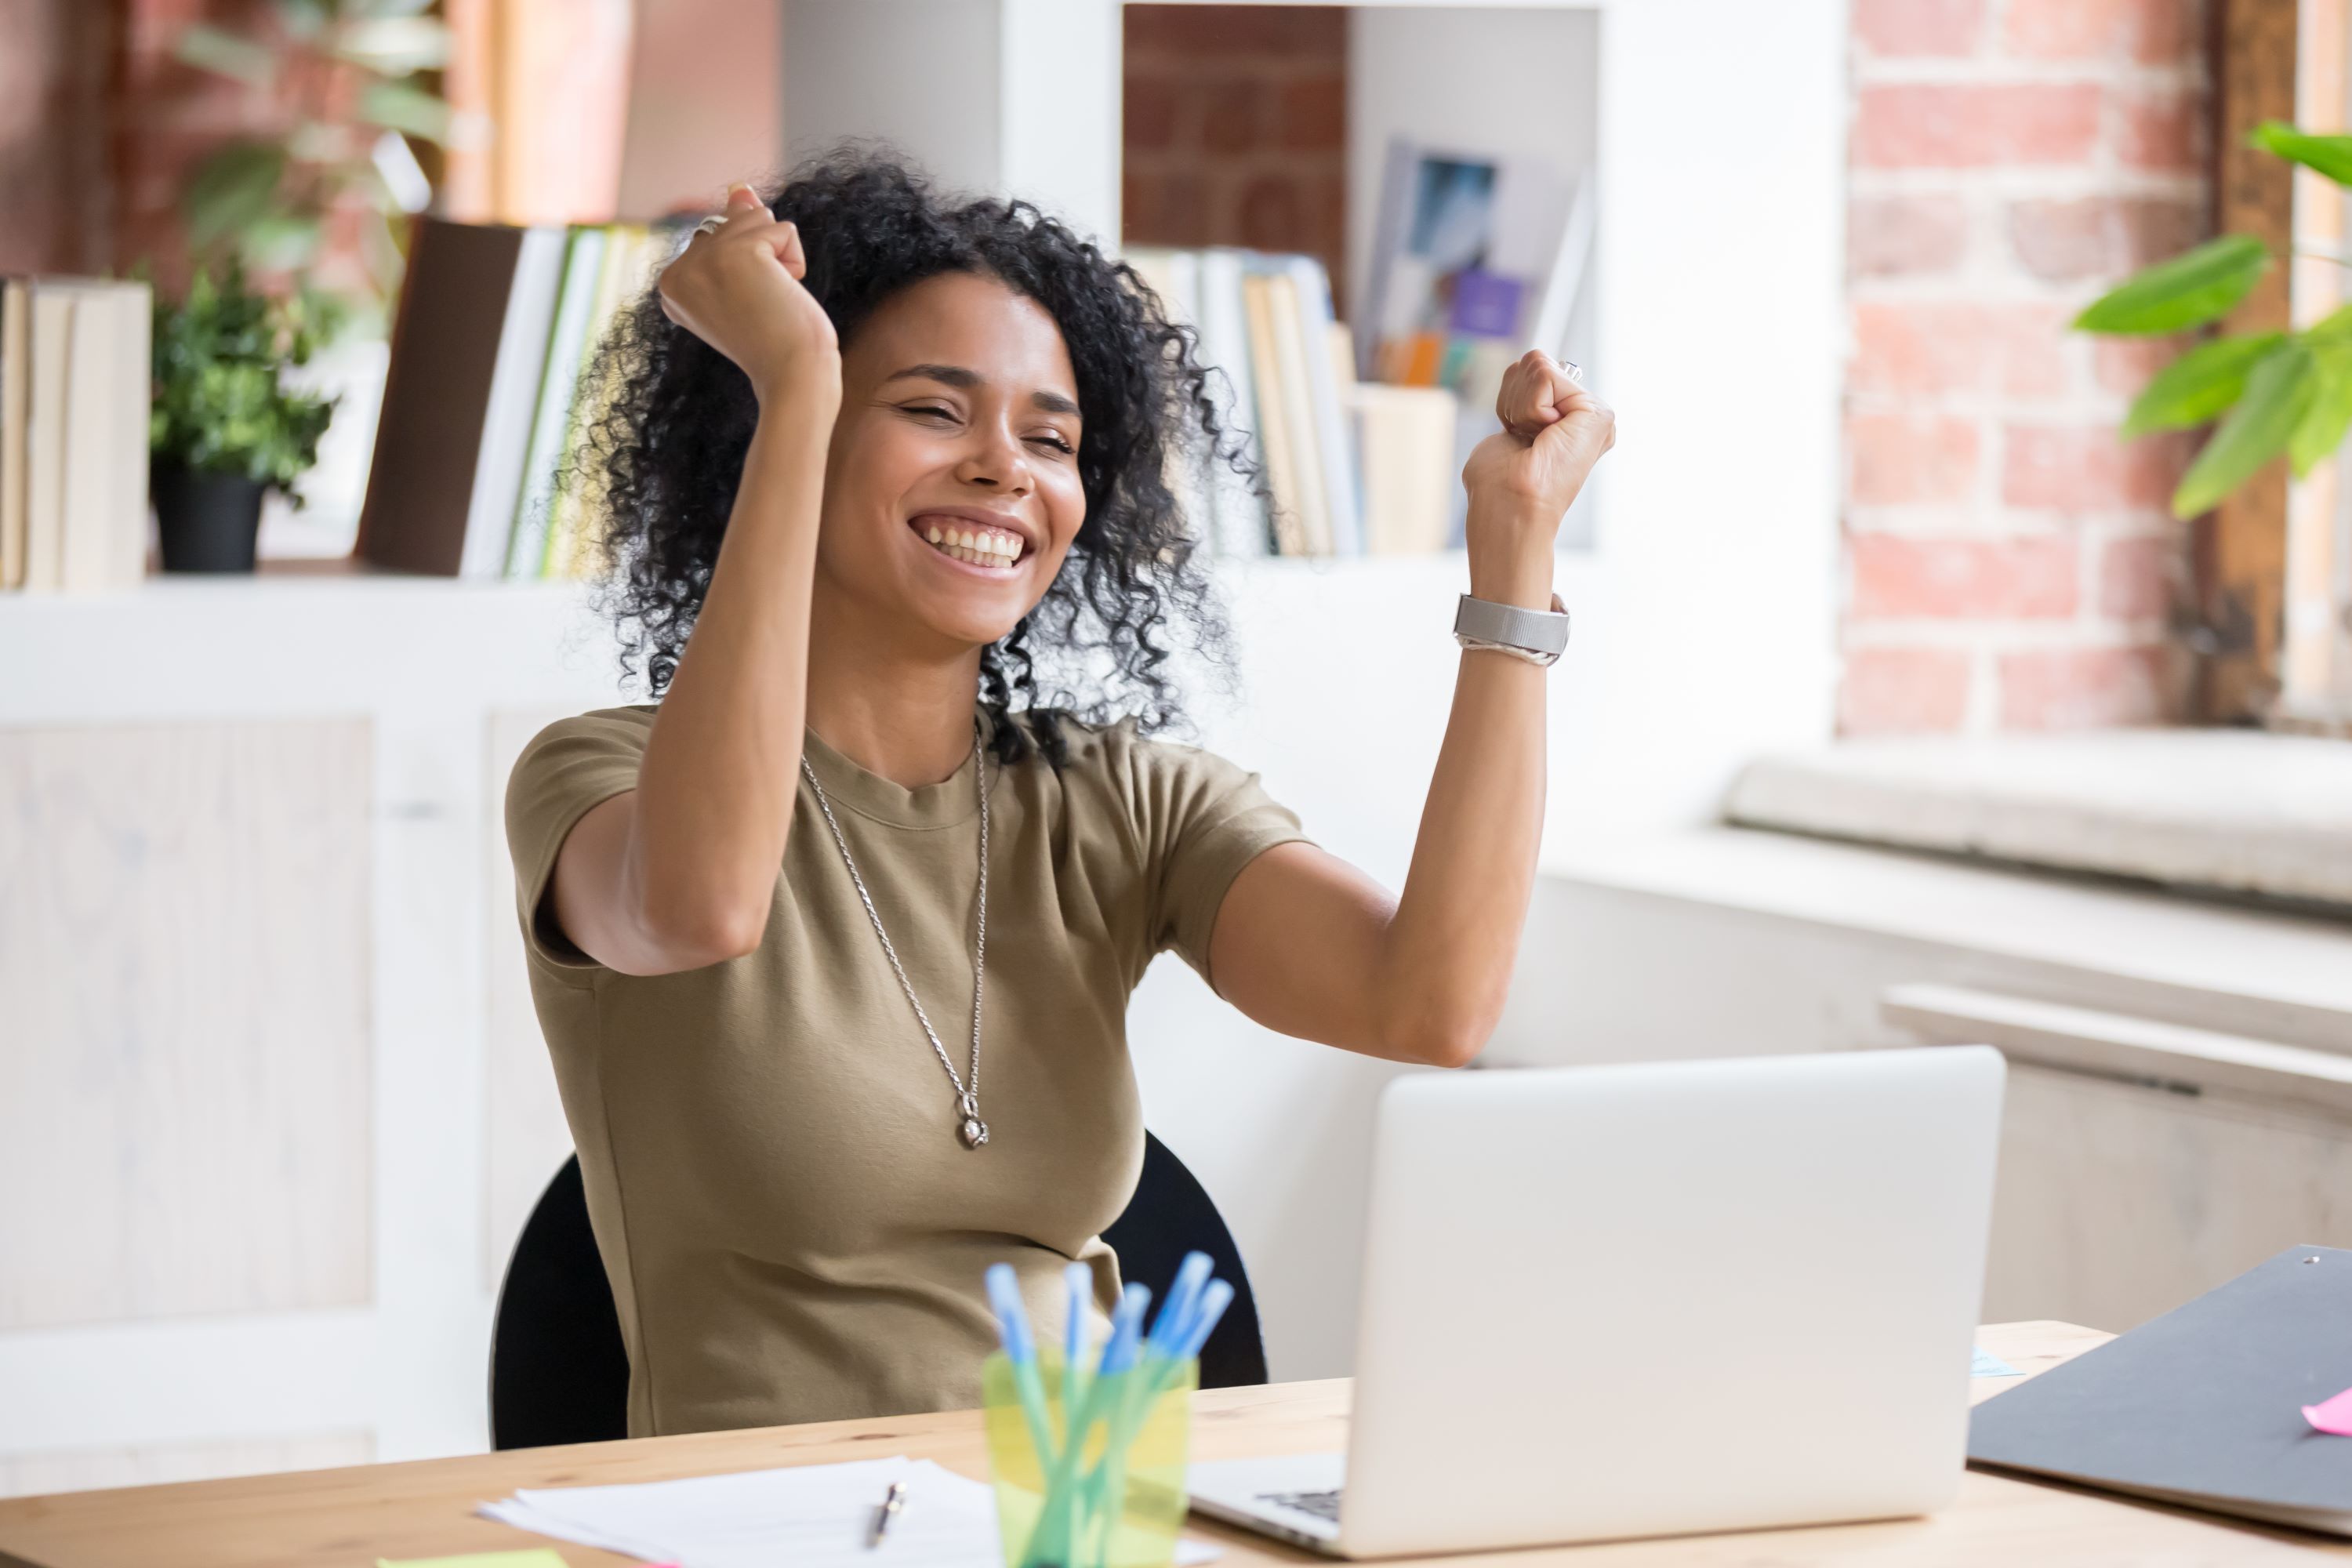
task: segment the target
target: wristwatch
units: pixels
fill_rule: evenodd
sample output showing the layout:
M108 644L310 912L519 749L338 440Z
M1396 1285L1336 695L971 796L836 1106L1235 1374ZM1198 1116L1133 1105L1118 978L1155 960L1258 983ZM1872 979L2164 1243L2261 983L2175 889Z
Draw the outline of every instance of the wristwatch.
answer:
M1506 653L1544 668L1555 663L1564 650L1570 637L1570 617L1557 592L1553 595L1549 613L1482 600L1465 593L1459 596L1453 635L1464 648Z

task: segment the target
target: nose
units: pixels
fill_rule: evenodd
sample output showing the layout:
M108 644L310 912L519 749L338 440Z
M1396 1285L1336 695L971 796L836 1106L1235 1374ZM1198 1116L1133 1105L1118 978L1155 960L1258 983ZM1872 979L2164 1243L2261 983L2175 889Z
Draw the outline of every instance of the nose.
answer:
M1034 479L1024 450L1013 432L993 423L976 424L970 443L959 458L954 474L959 481L997 494L1016 497L1027 495Z

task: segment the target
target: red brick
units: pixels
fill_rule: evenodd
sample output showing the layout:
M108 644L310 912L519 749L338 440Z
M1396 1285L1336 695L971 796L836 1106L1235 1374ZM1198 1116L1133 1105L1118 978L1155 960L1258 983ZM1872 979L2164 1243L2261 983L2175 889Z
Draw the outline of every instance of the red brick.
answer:
M1199 245L1211 242L1205 182L1197 174L1183 171L1147 172L1129 169L1122 180L1122 231L1128 241L1145 244Z
M2078 600L2076 552L2073 540L2059 535L2000 538L1927 538L1868 533L1851 536L1849 546L1853 573L1852 619L1863 620L1916 618L2063 618L2074 614Z
M2100 88L2091 83L2020 83L1989 84L1903 83L1864 88L1859 91L1853 136L1853 161L1872 167L1969 167L2002 164L2046 165L2081 163L2090 156L2098 140L2101 105Z
M2196 343L2193 335L2179 334L2161 337L2104 336L2094 339L2094 367L2095 379L2102 389L2115 393L2137 395L2158 372Z
M1839 694L1840 731L1849 735L1956 731L1965 720L1970 678L1970 661L1966 654L1949 650L1874 648L1849 652L1844 658Z
M2011 425L2007 431L2000 497L2009 506L2076 512L2161 509L2167 502L2181 473L2184 447L2177 437L2151 437L2126 443L2109 426L2063 427Z
M1174 83L1158 75L1129 74L1125 79L1122 91L1123 143L1128 152L1165 150L1176 144L1179 117L1179 94Z
M1997 389L2015 397L2053 397L2067 392L2071 382L2066 356L2072 310L2063 306L2021 301L2005 301L1988 309L1988 349L1993 356Z
M1999 659L2000 723L2005 729L2068 729L2158 722L2168 714L2168 654L2160 645L2125 647L2040 649L2005 654Z
M1968 419L1918 415L1860 415L1846 420L1846 440L1850 461L1848 500L1864 506L1965 501L1971 495L1975 484L1979 446L1976 425Z
M2032 302L1906 301L1863 300L1853 306L1855 350L1848 374L1849 389L1863 394L1916 395L1994 389L2015 396L2053 396L2066 391L2068 381L2064 354L2066 312L2059 307Z
M1947 272L1958 266L1966 252L1967 212L1959 198L1951 196L1902 196L1850 199L1847 213L1848 268L1853 277L1909 276Z
M1884 58L1966 57L1977 53L1984 33L1985 0L1855 0L1851 21L1851 33L1868 53Z
M2116 153L2125 167L2175 173L2195 173L2204 168L2207 98L2201 91L2168 88L2145 90L2127 90L2118 95Z
M2011 0L2000 38L2002 51L2018 57L2042 59L2131 58L2145 63L2167 63L2194 54L2202 43L2201 6L2194 0Z
M1286 81L1279 86L1277 142L1285 148L1344 153L1347 141L1346 78L1339 73L1319 73Z
M1228 79L1208 83L1202 94L1202 141L1212 153L1229 154L1245 152L1260 144L1261 87L1250 79Z
M2171 609L2174 577L2182 561L2180 547L2169 536L2151 535L2110 540L2101 551L2098 567L2098 605L2101 615L2122 620L2153 620L2166 617Z
M1131 58L1139 54L1199 58L1275 57L1337 58L1345 56L1347 11L1336 6L1300 5L1129 5L1124 6L1124 47Z
M1267 250L1295 250L1302 247L1307 238L1307 203L1297 180L1281 174L1265 174L1249 179L1242 193L1239 212L1239 232L1243 245Z
M1864 393L1916 394L1968 390L1981 386L1987 376L1984 342L1986 308L1970 303L1858 301L1853 308L1855 353L1848 373L1849 389Z
M2203 237L2207 225L2201 203L2165 198L2125 198L2093 196L2070 199L2036 199L2012 203L2008 218L2011 246L2019 263L2033 276L2056 282L2114 278L2186 250Z

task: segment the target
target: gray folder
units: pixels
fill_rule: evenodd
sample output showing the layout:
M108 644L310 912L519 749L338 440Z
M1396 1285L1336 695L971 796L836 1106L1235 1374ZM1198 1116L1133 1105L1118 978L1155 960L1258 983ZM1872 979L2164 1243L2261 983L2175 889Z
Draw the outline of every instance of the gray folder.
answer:
M2308 1246L2292 1249L2174 1310L1986 1401L1973 1411L1968 1455L1974 1464L2035 1473L2169 1502L2352 1536L2352 1438L2316 1432L2300 1412L2352 1386L2352 1251Z

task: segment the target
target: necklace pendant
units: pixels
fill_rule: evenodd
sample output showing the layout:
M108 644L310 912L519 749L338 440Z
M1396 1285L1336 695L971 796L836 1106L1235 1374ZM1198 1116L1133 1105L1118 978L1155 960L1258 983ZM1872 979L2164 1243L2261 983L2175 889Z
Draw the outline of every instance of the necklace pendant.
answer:
M967 1116L962 1121L959 1130L961 1139L967 1148L975 1150L989 1141L989 1131L985 1123L975 1116Z

